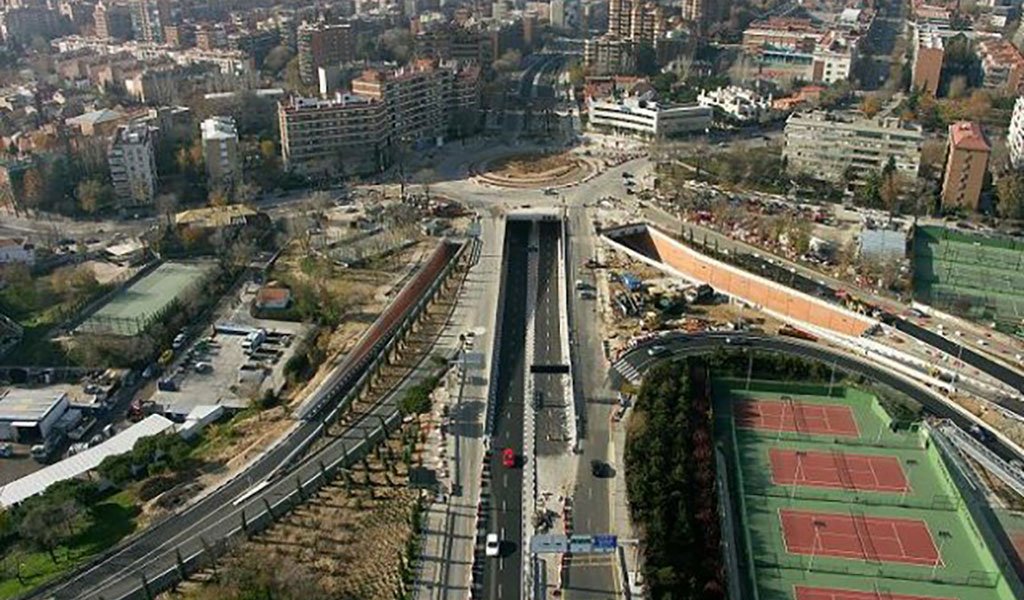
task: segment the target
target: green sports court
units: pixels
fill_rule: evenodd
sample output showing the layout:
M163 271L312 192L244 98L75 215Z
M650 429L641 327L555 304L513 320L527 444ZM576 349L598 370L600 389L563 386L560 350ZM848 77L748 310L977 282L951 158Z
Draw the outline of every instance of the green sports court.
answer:
M916 227L913 238L913 286L915 299L939 309L982 322L994 322L999 329L1010 333L1017 332L1024 316L1024 244L1008 237L968 233L939 227Z
M197 286L215 270L212 263L195 263L165 262L118 292L83 323L78 330L87 333L97 333L132 336L137 335L162 316L172 303Z
M728 495L733 509L739 564L737 570L746 589L742 596L760 600L1011 600L1017 583L1004 578L1003 567L973 519L927 426L896 428L873 395L855 388L721 380L715 383L715 431L726 458Z

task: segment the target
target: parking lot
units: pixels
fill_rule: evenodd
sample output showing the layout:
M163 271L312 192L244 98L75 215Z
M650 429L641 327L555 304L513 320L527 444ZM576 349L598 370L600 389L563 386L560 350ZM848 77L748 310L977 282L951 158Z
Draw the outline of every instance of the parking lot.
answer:
M199 405L223 405L226 409L241 410L270 390L276 393L284 383L283 367L309 328L301 323L257 318L250 315L249 308L260 286L252 282L244 284L234 296L225 300L219 308L213 323L190 345L182 347L171 366L159 377L157 390L149 400L147 412L160 412L180 419Z

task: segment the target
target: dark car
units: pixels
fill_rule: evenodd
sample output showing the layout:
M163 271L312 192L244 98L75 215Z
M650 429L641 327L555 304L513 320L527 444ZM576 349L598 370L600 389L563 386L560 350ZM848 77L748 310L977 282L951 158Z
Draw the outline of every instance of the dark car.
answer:
M608 477L611 472L611 467L606 462L595 459L591 461L591 472L594 477L603 478Z

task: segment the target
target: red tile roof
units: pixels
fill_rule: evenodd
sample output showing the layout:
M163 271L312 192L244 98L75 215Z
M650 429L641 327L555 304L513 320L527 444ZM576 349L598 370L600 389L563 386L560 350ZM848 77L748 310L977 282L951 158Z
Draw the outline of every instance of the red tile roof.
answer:
M958 149L989 152L990 147L984 136L980 126L975 122L962 121L949 125L949 135L950 143L953 147Z

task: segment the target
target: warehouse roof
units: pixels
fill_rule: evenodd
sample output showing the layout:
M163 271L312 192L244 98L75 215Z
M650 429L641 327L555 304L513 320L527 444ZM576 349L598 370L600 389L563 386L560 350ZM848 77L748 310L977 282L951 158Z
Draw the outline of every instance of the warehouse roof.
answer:
M152 415L112 437L103 443L0 487L0 507L8 507L19 503L28 498L43 492L52 484L80 476L96 468L105 458L130 452L139 439L161 433L173 427L173 422L161 415Z
M0 421L15 421L32 422L42 420L66 394L52 389L22 389L10 388L0 393Z

